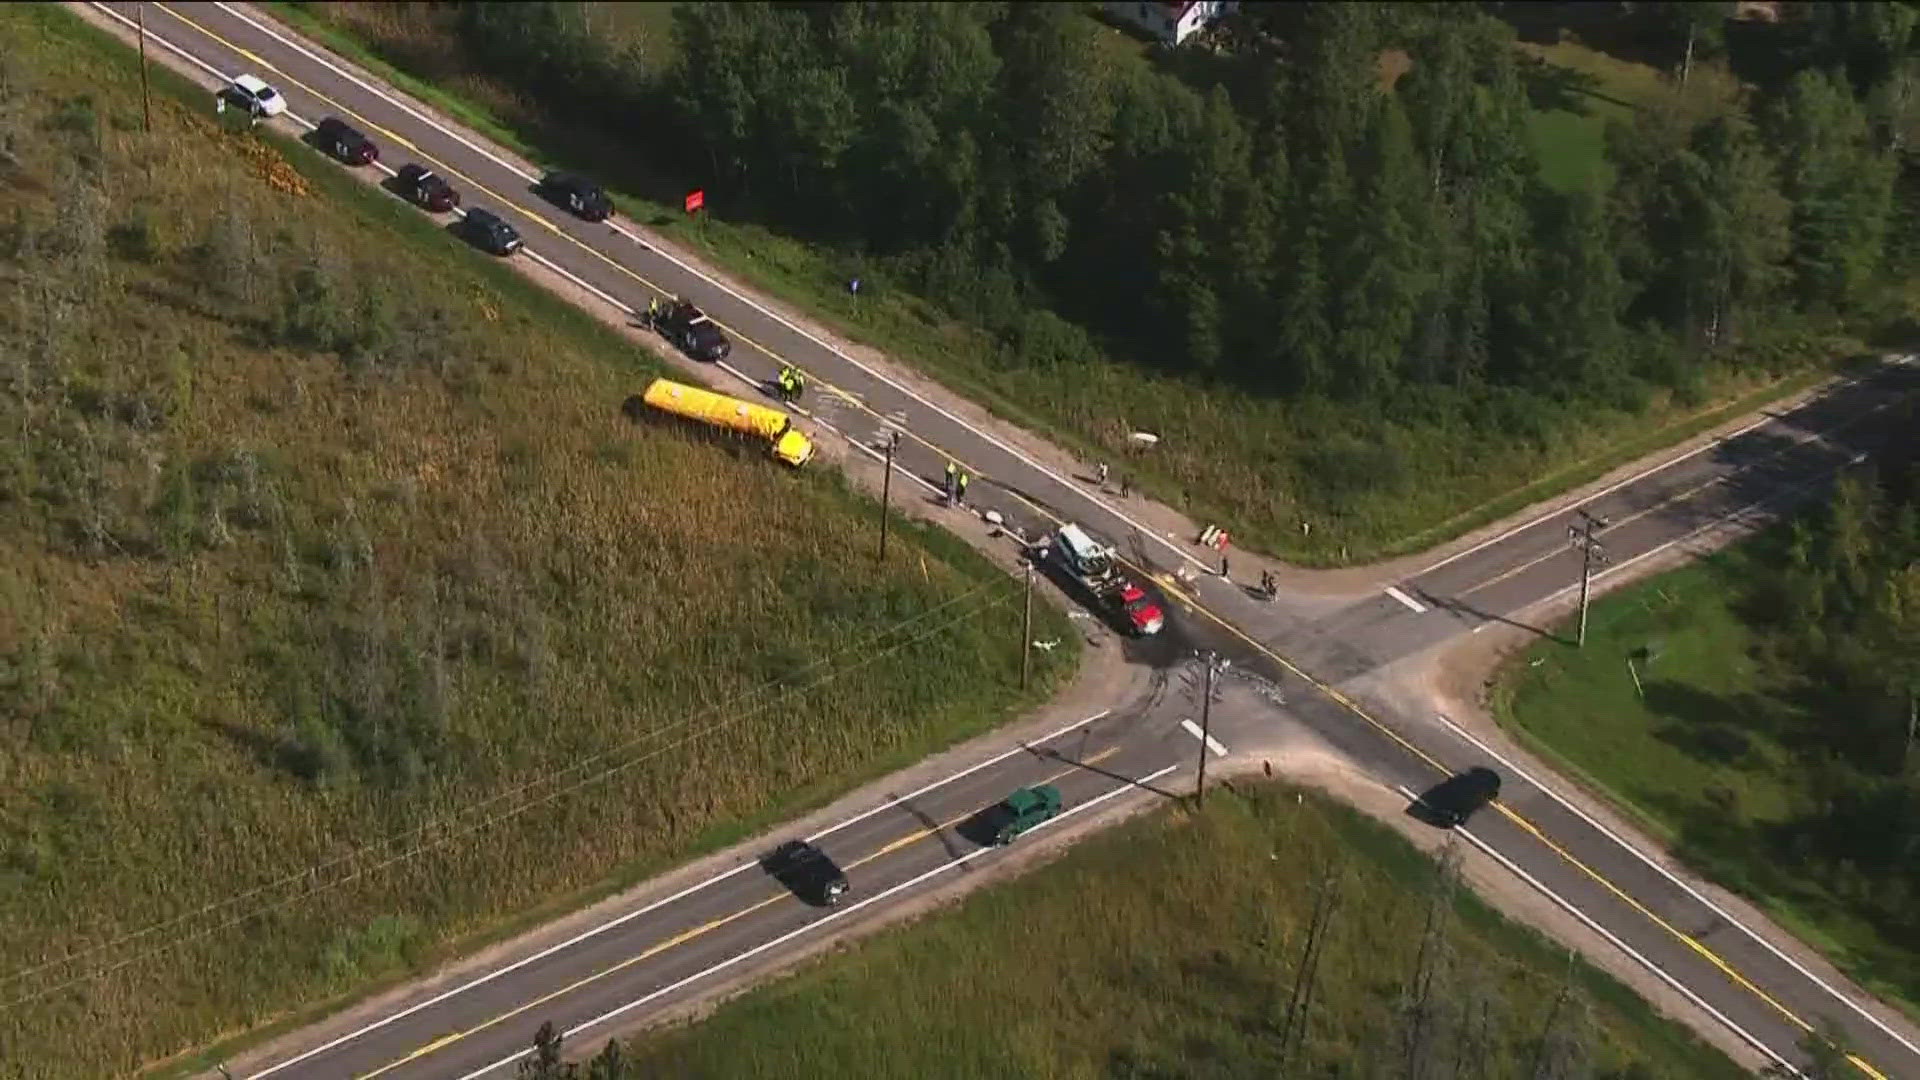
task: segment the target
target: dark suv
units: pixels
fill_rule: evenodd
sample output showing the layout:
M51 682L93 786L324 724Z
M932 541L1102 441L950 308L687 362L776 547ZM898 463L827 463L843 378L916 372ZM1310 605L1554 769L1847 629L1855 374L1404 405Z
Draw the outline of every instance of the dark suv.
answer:
M378 159L378 149L365 135L336 117L328 116L320 121L313 134L314 143L348 165L366 165Z
M409 163L401 168L395 178L396 188L405 198L434 213L449 211L460 204L459 194L442 177L423 166L415 163Z
M1465 824L1474 813L1496 799L1502 787L1501 777L1493 770L1485 767L1474 767L1448 778L1421 795L1408 811L1415 817L1441 828L1452 828Z
M469 240L489 253L500 256L510 255L524 245L516 230L508 223L486 209L475 208L467 211L464 230Z
M600 185L581 176L567 173L554 173L545 177L539 186L545 197L587 221L603 221L613 214L613 205L610 197Z
M819 847L806 841L794 840L780 845L761 860L763 868L784 886L805 902L819 906L834 906L849 891L849 884L844 872Z
M685 300L676 300L655 317L655 328L693 359L718 362L730 354L730 341L722 330L704 312Z

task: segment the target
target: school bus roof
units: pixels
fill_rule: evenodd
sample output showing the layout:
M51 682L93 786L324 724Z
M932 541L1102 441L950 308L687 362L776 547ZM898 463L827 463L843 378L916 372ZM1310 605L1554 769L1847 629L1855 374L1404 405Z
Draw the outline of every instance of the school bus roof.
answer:
M729 397L715 392L665 379L658 379L645 391L644 400L648 405L674 414L712 424L771 441L778 439L790 429L791 418L783 411Z

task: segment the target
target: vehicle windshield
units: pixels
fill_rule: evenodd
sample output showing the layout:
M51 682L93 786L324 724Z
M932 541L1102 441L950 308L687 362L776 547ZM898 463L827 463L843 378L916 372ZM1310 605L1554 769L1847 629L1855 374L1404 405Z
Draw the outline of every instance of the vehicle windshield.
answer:
M276 96L274 90L268 86L261 86L255 94L261 100L269 100Z

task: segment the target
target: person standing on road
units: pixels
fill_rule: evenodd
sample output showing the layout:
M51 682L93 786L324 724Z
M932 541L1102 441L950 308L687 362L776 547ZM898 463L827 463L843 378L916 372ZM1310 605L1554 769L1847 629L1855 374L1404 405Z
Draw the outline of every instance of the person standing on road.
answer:
M965 505L966 492L970 478L967 472L963 470L957 473L957 482L955 504L961 506Z
M1102 462L1097 467L1096 473L1098 486L1104 487L1107 481L1109 473L1109 467L1107 463Z
M944 493L949 502L953 501L956 496L957 486L957 465L950 460L946 465L945 472L945 484Z

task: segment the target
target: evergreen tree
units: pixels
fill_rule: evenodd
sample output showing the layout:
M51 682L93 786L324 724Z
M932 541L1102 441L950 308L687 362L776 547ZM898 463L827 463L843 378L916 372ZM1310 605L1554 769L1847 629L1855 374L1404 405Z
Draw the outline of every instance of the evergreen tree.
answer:
M1770 113L1770 136L1780 155L1784 192L1792 206L1792 263L1798 297L1803 303L1841 309L1858 300L1880 263L1893 176L1891 161L1870 144L1863 112L1845 87L1826 74L1809 71L1797 75Z
M1336 384L1351 397L1374 398L1388 390L1397 380L1423 297L1425 277L1420 239L1425 233L1423 217L1428 206L1423 167L1415 151L1408 119L1397 98L1386 97L1373 108L1367 139L1359 158L1361 176L1358 197L1350 212L1353 227L1335 235L1335 271L1332 324L1337 328L1334 345Z

